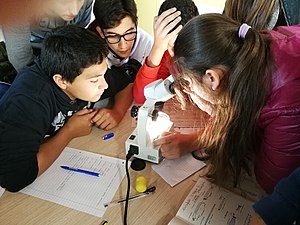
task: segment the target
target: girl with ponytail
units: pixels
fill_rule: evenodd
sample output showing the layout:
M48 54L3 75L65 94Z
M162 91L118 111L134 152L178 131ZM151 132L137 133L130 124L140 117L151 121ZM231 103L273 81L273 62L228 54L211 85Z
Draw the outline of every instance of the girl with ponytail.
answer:
M199 147L209 155L209 169L208 176L217 181L221 181L225 178L233 177L235 186L239 181L240 175L245 171L250 173L251 169L249 165L254 161L256 165L255 170L257 180L267 192L271 192L276 183L300 165L300 36L296 37L296 33L300 34L300 26L280 27L278 31L270 31L260 32L245 24L241 24L223 15L217 14L204 14L193 19L182 29L177 38L174 46L173 69L178 95L181 100L186 100L186 96L200 108L211 115L211 122L199 137Z

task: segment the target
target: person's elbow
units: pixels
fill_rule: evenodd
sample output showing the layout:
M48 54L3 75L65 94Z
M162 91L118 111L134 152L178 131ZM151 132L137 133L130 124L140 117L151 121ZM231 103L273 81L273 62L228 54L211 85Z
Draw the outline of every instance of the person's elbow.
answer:
M1 186L5 189L10 192L17 192L21 190L32 183L37 177L38 175L38 166L35 158L34 160L31 160L26 163L20 163L20 165L17 169L13 168L7 173L2 176L1 181Z

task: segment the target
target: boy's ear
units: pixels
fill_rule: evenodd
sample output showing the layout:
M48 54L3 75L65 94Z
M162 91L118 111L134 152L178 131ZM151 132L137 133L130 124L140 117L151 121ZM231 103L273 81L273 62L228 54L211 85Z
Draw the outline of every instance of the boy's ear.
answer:
M66 90L67 88L67 83L62 77L60 74L55 74L53 77L54 82L63 90Z
M204 78L204 82L210 89L214 91L218 88L220 84L222 79L225 72L222 70L218 68L213 68L206 70Z
M96 29L98 33L102 39L106 39L105 38L104 34L100 26L97 26Z

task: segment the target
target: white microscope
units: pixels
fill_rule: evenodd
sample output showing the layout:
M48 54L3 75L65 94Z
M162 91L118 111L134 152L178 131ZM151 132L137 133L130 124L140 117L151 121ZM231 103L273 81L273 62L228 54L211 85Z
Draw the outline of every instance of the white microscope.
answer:
M153 146L153 140L157 138L165 131L169 131L173 124L170 120L169 116L165 113L158 111L155 107L156 102L164 102L168 100L174 96L173 85L174 80L172 75L164 80L160 79L153 82L147 85L144 89L144 93L146 100L144 104L140 108L134 107L132 109L132 116L135 117L137 116L137 126L133 132L128 138L125 143L126 155L130 149L134 148L134 157L155 163L159 163L162 159L160 150L160 146Z

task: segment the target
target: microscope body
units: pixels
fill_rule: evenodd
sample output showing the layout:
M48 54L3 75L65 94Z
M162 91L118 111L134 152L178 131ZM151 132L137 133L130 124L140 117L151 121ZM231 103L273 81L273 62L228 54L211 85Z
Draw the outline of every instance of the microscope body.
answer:
M140 107L138 111L137 122L137 126L133 132L128 138L125 143L126 153L128 152L130 148L134 147L138 149L138 153L133 156L154 163L159 163L162 159L160 150L160 146L153 146L153 140L157 138L165 131L169 131L173 124L170 120L168 115L162 112L158 112L155 108L156 102L167 101L175 95L169 90L174 80L173 79L172 74L164 80L160 79L153 82L146 86L144 90L144 94L146 98L145 103Z

